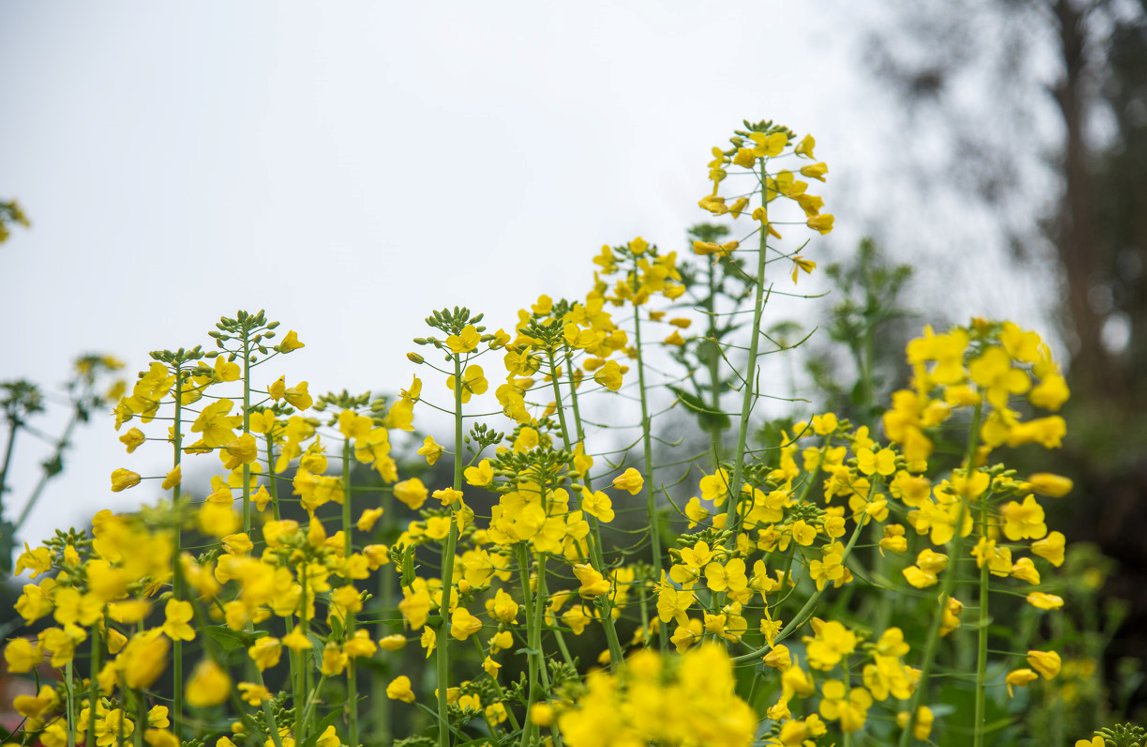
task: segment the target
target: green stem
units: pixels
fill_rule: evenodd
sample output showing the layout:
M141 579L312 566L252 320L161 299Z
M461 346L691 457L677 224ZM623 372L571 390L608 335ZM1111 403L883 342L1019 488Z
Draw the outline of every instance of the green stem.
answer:
M99 685L97 676L101 667L102 643L102 637L97 627L92 628L89 686L88 698L89 702L89 717L85 741L86 747L95 747L95 706L99 697Z
M304 695L307 691L307 679L309 668L308 654L305 649L297 652L292 658L297 658L297 662L292 662L294 676L292 700L295 708L296 719L295 730L296 740L300 742L305 739L304 700ZM301 586L300 613L300 619L299 624L305 636L309 631L309 622L307 616L307 601L308 589L306 565L302 563L298 573Z
M7 479L12 456L13 455L17 432L20 425L20 420L13 419L9 421L9 429L2 468L0 466L0 519L2 519L4 514L3 498L7 490ZM10 558L3 561L6 564L11 562Z
M182 741L184 692L183 661L183 642L177 639L173 644L173 695L172 712L173 734ZM185 594L183 584L181 562L182 548L181 544L182 516L180 505L181 493L181 484L173 485L172 504L174 518L173 541L173 590L173 599L182 600ZM172 434L173 454L173 470L181 465L182 438L182 404L183 378L181 365L177 365L176 369L174 421Z
M650 527L651 550L655 576L660 581L663 570L660 530L656 505L654 462L653 461L651 419L649 413L641 332L640 307L637 302L638 272L635 259L634 276L634 300L633 305L636 360L637 364L640 396L643 451L645 472L646 509ZM658 626L659 649L664 653L668 646L668 636L665 626Z
M385 693L387 681L388 670L380 666L372 668L372 699L375 718L372 722L377 744L385 745L391 741L391 702ZM393 576L388 566L378 574L378 588L380 609L379 620L376 627L375 638L381 639L390 633L389 620L394 608L393 597L394 593ZM393 517L393 506L387 504L389 493L383 493L382 500L383 513L381 533L384 541L390 542Z
M263 710L270 733L270 735L275 747L283 747L282 739L276 722L270 700L264 700L262 706ZM352 741L352 744L357 746L357 743Z
M275 465L274 442L272 433L270 430L265 434L267 457L267 462L268 488L272 499L271 503L275 520L277 521L281 520L281 511L278 498L278 481L275 475Z
M708 353L706 362L710 381L710 410L714 413L720 412L721 404L720 362L718 332L716 318L716 277L718 260L715 255L711 255L708 265L707 279L709 295L706 305L708 313L708 325L707 332L708 344L711 348ZM710 445L712 460L712 466L714 473L721 465L722 429L714 425L710 431Z
M945 575L939 602L939 607L933 617L926 642L920 676L915 690L910 701L908 722L900 736L899 747L908 747L912 742L919 706L928 683L934 663L939 637L940 627L953 591L958 573L958 566L963 550L962 528L967 514L967 498L961 495L961 505L953 536L947 546L949 565ZM964 464L964 476L970 482L973 466L982 411L982 405L977 405L973 415Z
M67 731L67 743L68 747L76 747L76 730L74 680L73 662L70 659L65 666L65 684ZM93 705L91 718L94 718L94 707Z
M342 518L344 537L344 557L349 558L353 552L352 497L352 453L350 438L344 440L342 473L343 493ZM347 695L345 709L348 726L349 744L355 747L359 746L358 700L357 681L355 661L352 659L347 662ZM355 613L347 611L345 622L345 640L351 640L355 630Z
M540 688L540 670L542 666L540 659L540 617L541 599L534 603L529 584L529 552L525 543L518 543L515 548L524 602L526 608L528 660L528 691L526 709L526 722L520 742L521 747L527 747L536 733L536 727L529 717L530 707L539 700Z
M251 382L250 359L251 355L250 344L250 332L244 327L243 338L243 401L242 426L244 435L250 434L250 406ZM250 463L243 462L243 524L245 533L249 533L252 527L250 479Z
M989 620L989 595L990 565L988 557L980 557L981 564L979 587L979 610L974 732L974 747L983 747L985 735L986 707L986 691ZM988 518L987 505L987 495L980 496L980 536L986 539Z
M764 289L766 274L768 223L763 223L759 229L759 244L755 282L753 316L746 374L742 383L743 395L738 427L738 436L732 477L729 488L726 528L729 532L728 548L732 549L736 534L736 526L743 479L743 464L747 446L750 416L754 405L758 382L757 365L762 320L765 301ZM765 172L765 159L761 158L761 206L767 208L767 190Z
M611 659L610 667L621 666L624 657L612 613L613 601L608 595L602 595L599 599L599 606ZM606 572L599 521L596 517L586 514L591 530L588 542L591 563L596 570L604 575ZM578 404L575 380L572 371L572 356L568 348L564 351L574 423L578 440L583 446L585 437ZM555 400L565 446L566 450L572 452L573 448L566 420L561 392L555 370L555 359L551 351L550 362ZM592 483L588 470L583 479L586 488L592 491Z
M450 602L453 579L454 557L458 533L455 511L452 507L450 528L442 560L442 577L440 615L441 621L437 636L436 661L438 688L438 715L439 721L438 742L441 747L447 747L451 744L447 697L447 685L449 681ZM463 436L462 401L463 385L461 356L454 353L454 422L455 430L454 447L453 490L461 490L463 467Z

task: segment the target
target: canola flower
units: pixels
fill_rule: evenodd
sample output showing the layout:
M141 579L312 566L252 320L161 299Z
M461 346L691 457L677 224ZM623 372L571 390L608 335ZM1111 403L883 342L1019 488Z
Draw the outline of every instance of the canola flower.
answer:
M1050 614L1065 603L1051 579L1064 560L1065 536L1047 528L1044 503L1070 491L1070 481L1049 472L1020 476L993 457L1005 448L1059 447L1067 427L1057 412L1069 395L1062 374L1039 336L1012 323L980 320L939 333L929 327L906 347L910 384L895 394L876 428L826 412L794 418L773 448L755 448L753 412L769 386L759 367L769 341L762 334L773 261L789 262L792 284L817 263L782 242L782 232L828 233L835 220L809 186L828 177L811 138L763 121L746 124L708 164L713 189L700 206L733 226L695 241L691 260L638 237L595 255L592 286L583 299L538 298L502 328L464 307L434 311L408 359L419 372L397 396L318 392L266 369L277 358L307 347L260 311L222 319L210 335L216 347L160 351L113 410L126 460L111 473L111 489L158 492L163 498L133 514L97 513L90 532L63 532L19 556L16 569L29 577L15 609L38 634L13 636L4 649L10 672L53 671L54 681L14 705L26 720L17 741L55 746L131 744L137 747L396 743L414 745L853 745L865 738L912 745L946 726L932 678L944 645L976 609L974 741L983 744L986 690L1031 687L1061 675L1061 654L1039 643L1009 655L996 654L988 623L1000 594L1017 597ZM658 464L660 397L704 415L714 434L708 452ZM612 450L588 404L603 401L640 409L632 457ZM851 592L914 607L924 627L862 620L832 602ZM143 475L133 454L150 442L171 452L165 474ZM442 443L415 429L420 411L446 413L454 430ZM729 306L746 313L749 343L713 321ZM709 320L702 335L679 310L684 298ZM184 489L184 474L211 472L209 491ZM684 366L676 380L662 372L657 349ZM962 459L942 455L955 433L963 437ZM988 676L991 656L1002 659L1009 673ZM679 486L694 494L678 506L671 492ZM746 236L719 242L740 225Z

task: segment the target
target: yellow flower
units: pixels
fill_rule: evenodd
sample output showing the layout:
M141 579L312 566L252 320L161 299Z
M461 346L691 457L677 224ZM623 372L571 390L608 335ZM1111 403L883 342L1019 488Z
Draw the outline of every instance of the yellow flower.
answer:
M815 261L799 256L792 257L793 267L791 278L795 285L798 281L799 272L802 271L809 275L818 266Z
M1032 592L1026 596L1028 603L1042 610L1048 611L1060 609L1064 603L1063 598L1056 595L1040 592Z
M443 506L449 506L461 500L464 496L463 491L454 490L451 486L433 491L432 496L441 502Z
M336 676L341 674L345 670L348 658L339 645L332 641L328 641L323 650L320 668L322 674L328 676Z
M471 365L466 368L462 375L462 384L461 399L463 403L469 402L472 394L480 395L485 393L488 388L488 382L484 376L484 370L479 365ZM456 383L455 377L452 375L447 378L447 386L451 391L455 391Z
M406 675L400 675L394 679L387 685L386 692L388 698L392 700L398 700L407 703L413 703L416 699L411 687L411 680Z
M765 665L783 672L788 670L792 665L792 660L790 650L784 644L777 644L762 659Z
M261 705L265 701L271 699L271 693L264 685L250 682L239 682L238 687L241 694L241 699L250 705L257 707Z
M258 446L253 435L249 433L245 433L227 442L222 448L220 455L225 469L232 470L255 461L258 455Z
M204 708L218 705L226 701L231 691L231 680L227 672L212 660L204 658L196 667L191 677L187 682L185 692L186 702L193 707Z
M615 517L615 513L612 507L611 499L603 491L591 491L587 488L583 487L581 509L591 515L606 523L613 521Z
M115 659L115 668L122 673L124 684L130 689L145 689L151 686L165 669L170 646L168 639L162 636L158 628L135 634Z
M611 391L618 391L621 387L623 382L621 366L615 361L609 360L600 368L594 374L594 380L602 386Z
M296 330L290 330L276 348L279 352L288 353L300 348L306 346L298 340L298 336Z
M493 481L494 475L492 465L488 459L482 459L477 466L467 467L463 473L468 484L477 487L484 487L489 485Z
M824 177L828 172L828 166L823 162L820 162L802 167L800 170L801 175L822 181L825 181Z
M278 638L271 636L265 636L256 640L248 649L248 654L260 671L264 671L277 665L281 659L282 643Z
M296 626L291 632L282 638L282 644L296 653L302 651L312 649L313 645L300 626Z
M450 636L460 641L465 641L472 635L480 631L483 625L481 620L472 614L464 606L459 606L453 610L451 617Z
M1059 674L1061 667L1061 659L1058 653L1052 651L1046 652L1035 650L1029 650L1027 653L1027 661L1030 667L1037 672L1045 679L1049 680L1055 677Z
M146 441L145 435L140 429L133 427L118 439L127 446L127 453L131 453L142 444Z
M809 227L817 231L823 235L830 233L833 229L834 219L834 215L825 213L809 218L806 222Z
M436 516L428 518L426 522L425 535L431 539L437 541L443 540L449 535L452 523L451 518L446 516Z
M853 652L857 644L857 637L842 624L835 621L823 622L817 618L813 618L814 638L804 637L809 665L814 668L826 671L831 669L839 663L844 656Z
M135 472L122 467L113 471L111 478L111 488L112 492L119 492L133 487L139 484L141 480L141 476Z
M468 325L457 335L449 335L446 339L446 344L449 349L456 354L466 353L476 349L480 341L480 335L476 328L472 325Z
M1053 531L1045 538L1032 543L1031 549L1034 554L1047 560L1055 567L1060 567L1064 561L1065 537L1061 532Z
M934 713L928 706L920 706L917 710L917 716L913 732L913 736L918 740L925 741L929 738L934 721ZM902 729L907 727L909 720L909 711L902 711L897 714L897 724Z
M164 490L168 490L181 484L182 478L181 469L181 465L176 465L171 471L167 473L161 487Z
M384 512L383 508L379 507L371 509L365 509L356 522L356 528L360 531L367 532L371 531Z
M1073 488L1073 482L1070 478L1050 473L1036 473L1029 477L1027 483L1027 489L1037 494L1055 498L1059 498L1068 494Z
M428 490L419 478L414 477L397 483L393 487L393 493L396 499L397 499L412 510L417 510L423 505L429 495Z
M1032 682L1036 681L1040 677L1030 669L1024 668L1011 671L1006 677L1007 690L1009 697L1013 697L1013 687L1025 687Z
M190 602L171 599L165 605L165 622L161 629L171 640L192 641L195 637L195 630L188 623L193 617L194 611Z
M589 564L578 564L573 567L574 574L581 583L578 592L582 597L591 598L610 592L610 583L602 575Z
M435 465L443 452L443 447L436 442L433 436L426 436L422 446L417 450L418 455L425 457L428 465L431 466Z
M829 721L840 720L842 730L847 733L854 733L862 727L867 717L867 712L874 700L866 689L859 687L853 688L846 693L846 685L838 680L827 680L822 687L823 696L819 709L820 715Z
M494 599L487 601L487 609L491 616L504 624L513 624L519 611L519 605L514 601L513 597L504 590L499 588L496 593Z
M1022 504L1011 500L1000 508L1001 515L1004 520L1004 533L1007 538L1012 541L1029 538L1036 539L1043 538L1047 533L1047 528L1044 522L1045 515L1043 509L1032 494L1028 494Z
M625 491L632 495L636 495L643 489L644 483L643 477L635 468L630 467L612 481L613 488L620 491Z
M392 634L379 639L378 643L379 647L387 651L397 651L403 648L407 642L405 636L398 634Z
M14 638L7 645L5 649L5 658L9 671L13 673L24 673L32 671L43 659L42 649L24 638Z
M24 545L25 551L17 558L14 575L18 576L28 569L30 578L34 578L50 570L52 566L52 553L47 547L42 546L32 550L26 542Z
M369 631L365 629L360 629L355 632L353 636L344 643L344 651L348 658L352 659L372 656L376 653L378 648L374 641L370 639Z

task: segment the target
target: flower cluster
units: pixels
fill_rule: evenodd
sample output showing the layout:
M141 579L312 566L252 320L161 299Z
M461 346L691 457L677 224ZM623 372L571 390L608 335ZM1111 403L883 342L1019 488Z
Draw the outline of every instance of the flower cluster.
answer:
M816 264L780 246L781 198L804 214L799 224L825 234L834 220L800 177L823 181L828 167L813 160L814 139L765 121L738 132L709 166L715 190L701 202L713 215L752 216L758 249L715 229L699 233L690 259L639 238L598 253L591 290L576 301L541 296L500 329L465 307L435 310L409 358L419 372L395 397L311 392L308 383L265 373L267 364L304 346L262 312L225 317L210 334L215 347L158 351L113 412L128 455L150 442L171 452L171 468L153 476L122 466L111 474L111 491L158 488L159 502L132 514L97 513L90 532L64 532L19 556L17 571L30 575L16 608L36 631L11 638L4 655L14 673L54 669L59 682L17 699L23 744L111 746L368 744L611 745L829 745L863 734L883 743L928 740L944 719L931 680L946 637L975 628L978 687L1016 688L1059 674L1060 655L1036 643L1007 656L994 653L988 622L994 594L1024 595L1034 611L1064 604L1048 576L1064 559L1064 536L1047 528L1041 498L1064 496L1071 482L1052 474L1022 475L991 458L999 449L1059 445L1065 426L1058 416L1031 417L1031 407L1055 412L1068 396L1064 380L1039 337L1010 323L981 322L913 340L906 351L912 376L878 424L815 410L787 420L759 442L754 410L762 396L763 328L767 264L781 258L807 274ZM665 418L680 404L699 416L711 439L699 455L676 443ZM442 413L454 427L448 437L415 431L424 411ZM734 175L753 179L741 195L719 196L719 186ZM1005 659L1010 674L988 675L989 656ZM772 168L784 158L809 162L793 171ZM636 434L626 446L609 442L624 427ZM975 606L980 621L967 627L964 609ZM986 712L976 703L976 731L982 734Z

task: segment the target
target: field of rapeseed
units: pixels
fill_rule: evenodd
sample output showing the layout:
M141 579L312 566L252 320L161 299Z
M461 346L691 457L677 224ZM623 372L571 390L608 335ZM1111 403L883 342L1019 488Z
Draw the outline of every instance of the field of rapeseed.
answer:
M815 155L815 140L771 122L747 123L711 154L702 225L688 251L666 251L638 236L587 257L585 297L525 299L516 319L494 321L463 307L436 309L407 354L413 376L398 395L318 393L275 372L278 357L308 355L305 319L290 332L262 311L222 318L205 339L151 354L152 362L125 390L90 404L93 419L110 410L126 455L110 472L112 490L143 492L137 513L97 512L89 530L68 530L16 553L14 572L25 579L15 608L24 625L3 648L7 669L32 684L12 705L21 719L3 743L50 747L435 745L704 746L1140 744L1144 736L1131 726L1092 735L1072 713L1094 703L1095 665L1064 615L1096 590L1096 567L1072 563L1065 536L1044 521L1047 502L1070 499L1071 481L1054 473L1054 457L1068 426L1057 413L1070 395L1061 370L1038 335L1011 322L976 318L952 329L923 328L904 350L902 389L852 418L778 398L762 362L795 346L769 334L767 305L817 269L814 239L835 223L815 189L830 171ZM137 449L169 453L170 472L147 476L130 468ZM418 424L422 412L454 427L436 438ZM211 474L208 491L185 489L183 474ZM1017 453L1047 469L1023 472L1003 461ZM763 423L768 399L788 411ZM115 368L101 358L86 370Z

